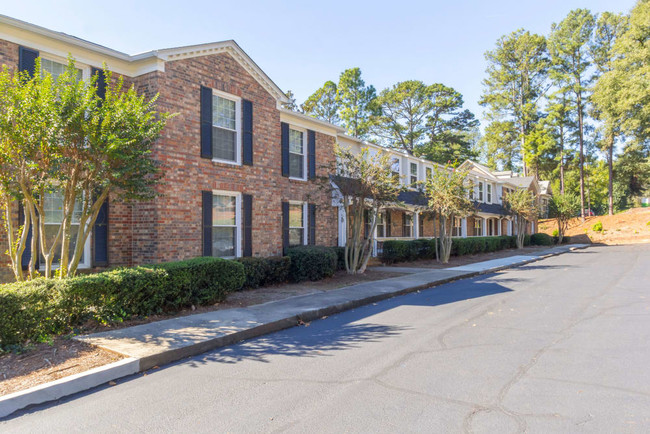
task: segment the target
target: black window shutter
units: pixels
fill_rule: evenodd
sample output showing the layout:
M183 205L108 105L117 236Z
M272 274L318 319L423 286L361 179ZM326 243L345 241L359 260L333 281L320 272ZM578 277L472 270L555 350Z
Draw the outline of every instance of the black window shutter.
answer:
M200 118L201 124L200 128L201 144L201 157L212 159L213 155L212 148L212 89L201 85L200 98Z
M109 209L108 197L102 205L99 212L93 228L93 254L94 252L93 263L94 266L108 266L108 231Z
M203 256L212 256L212 221L213 199L212 191L202 191L202 252Z
M32 229L33 225L30 225L26 242L25 248L22 255L21 260L21 265L23 270L27 270L29 268L29 264L31 259L31 251ZM22 204L20 202L18 212L18 223L21 227L24 223L25 216L24 209Z
M390 210L386 210L386 237L391 237L391 212Z
M282 122L281 125L281 139L282 161L282 176L289 177L290 172L289 171L289 124Z
M286 254L286 250L289 246L289 202L282 202L282 241L283 249Z
M39 52L25 47L19 46L19 71L28 71L31 77L35 75L36 60L39 56Z
M314 179L316 175L316 143L315 132L311 130L308 130L307 138L308 140L308 179Z
M316 205L311 203L308 206L308 227L309 233L308 244L312 245L316 245Z
M97 79L96 84L97 89L96 94L102 101L105 97L106 91L106 84L105 77L106 79L105 73L103 69L95 68L93 67L91 70L91 75L98 75Z
M242 100L243 133L242 141L243 147L243 156L242 163L245 165L253 165L253 105L251 101L247 100Z
M252 201L253 197L249 194L242 194L243 218L243 248L242 255L246 257L252 256Z

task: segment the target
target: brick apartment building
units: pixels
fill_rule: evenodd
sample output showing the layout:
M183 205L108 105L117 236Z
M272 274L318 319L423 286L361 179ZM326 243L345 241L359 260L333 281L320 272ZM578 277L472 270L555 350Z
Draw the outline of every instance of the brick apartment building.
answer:
M152 201L129 204L108 200L89 238L80 268L133 265L183 259L205 255L226 257L279 255L286 246L303 244L336 245L345 241L345 212L320 185L319 178L326 177L335 160L334 143L357 148L365 144L344 135L343 128L282 108L287 98L281 90L234 41L229 41L158 50L132 56L67 35L0 15L0 64L14 70L34 70L36 57L40 57L42 70L57 76L63 71L68 55L72 55L83 79L101 71L104 65L129 86L150 97L158 93L157 110L179 114L171 119L153 149L153 157L164 165L163 181L158 187L160 195ZM396 228L391 232L383 221L382 238L430 236L427 223L418 224L419 218L414 209L398 210L390 224ZM403 183L424 178L432 163L395 152ZM48 209L46 219L51 230L57 229L59 196L47 196ZM507 233L506 216L496 214L500 227L486 234ZM0 280L9 278L8 259L0 257ZM460 230L460 222L457 236L478 234ZM0 244L6 247L6 234L0 234ZM27 264L31 254L28 250L23 259ZM419 199L409 200L415 208Z

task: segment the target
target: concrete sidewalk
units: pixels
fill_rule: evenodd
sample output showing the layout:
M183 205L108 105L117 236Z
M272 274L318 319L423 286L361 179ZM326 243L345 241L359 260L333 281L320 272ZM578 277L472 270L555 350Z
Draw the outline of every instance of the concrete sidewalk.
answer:
M244 308L221 310L171 319L79 337L77 339L139 360L141 371L246 339L294 326L300 321L306 322L366 304L459 279L528 263L550 255L562 253L587 245L568 245L556 247L528 256L514 256L445 269L408 269L410 274L393 278L353 285L336 290L294 297ZM381 267L385 270L392 269L405 271L405 267Z
M74 338L123 355L127 358L111 364L22 391L0 397L0 419L25 407L59 399L135 373L247 339L277 331L367 304L460 279L491 272L536 261L548 256L564 253L588 246L575 244L557 247L545 250L533 256L516 256L446 269L419 269L400 267L381 267L385 270L395 268L411 274L393 278L354 285L331 291L294 297L244 308L221 310L171 319L100 333Z

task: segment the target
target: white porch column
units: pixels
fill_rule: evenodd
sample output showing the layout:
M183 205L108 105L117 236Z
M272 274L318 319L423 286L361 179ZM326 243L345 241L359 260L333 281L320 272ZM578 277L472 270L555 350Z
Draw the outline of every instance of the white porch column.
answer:
M534 234L535 232L535 225L534 221L531 221L531 234Z
M498 236L501 236L502 234L502 219L498 219L497 221L498 223L498 227L497 232Z
M486 218L482 218L483 223L482 226L482 235L485 236L487 235L487 220Z
M461 221L461 236L462 238L466 238L467 236L467 219L465 218L464 217Z
M342 206L338 206L338 243L339 247L345 247L347 240L347 217L345 207L341 205Z
M412 234L415 239L419 238L419 213L418 211L414 211L413 216L413 231L414 233Z

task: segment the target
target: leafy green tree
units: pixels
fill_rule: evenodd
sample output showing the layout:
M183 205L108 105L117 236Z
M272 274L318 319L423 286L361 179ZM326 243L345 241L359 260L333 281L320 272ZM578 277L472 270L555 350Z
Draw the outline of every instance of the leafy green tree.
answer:
M337 145L335 151L340 169L331 179L335 185L335 192L340 195L341 201L345 208L348 218L347 238L344 253L346 270L350 274L360 274L364 273L373 248L375 231L379 210L389 204L398 203L398 195L405 188L394 175L392 169L393 159L389 153L383 152L372 155L367 148L363 148L358 154ZM367 212L370 216L370 226L366 234L365 225L365 216ZM330 178L325 180L326 185L330 185Z
M570 193L560 193L552 196L549 203L549 213L550 217L556 219L558 226L558 244L561 244L565 233L568 227L568 222L579 212L579 202L578 197Z
M591 99L593 103L593 116L600 121L603 138L600 144L607 157L608 169L608 207L609 215L613 215L614 209L613 184L614 179L613 166L615 142L620 133L620 129L622 121L616 99L615 91L609 86L612 82L597 80ZM621 14L614 14L606 11L598 19L591 48L593 62L597 69L597 75L604 75L613 71L615 61L620 57L614 49L616 40L627 30L627 19Z
M520 148L520 144L516 127L512 121L503 121L493 120L486 126L483 138L481 140L481 144L486 163L492 170L515 170L521 157Z
M288 90L288 91L284 93L288 100L288 102L282 104L283 108L294 111L299 111L299 108L297 104L296 105L296 100L294 94L292 90Z
M70 59L66 71L54 81L47 73L30 77L25 73L12 73L5 68L0 73L0 159L4 214L9 217L15 201L19 201L26 211L17 246L11 242L17 238L10 235L9 251L17 281L23 279L19 258L25 248L25 232L30 226L35 231L32 240L32 259L27 277L35 277L34 263L39 251L45 260L45 277L51 277L54 254L59 249L60 264L58 275L62 278L75 274L86 242L102 205L109 195L118 200L144 200L153 198L160 173L158 165L151 157L151 147L161 133L170 115L155 112L155 98L148 101L132 88L124 90L121 78L113 86L110 73L106 74L106 94L102 100L97 95L97 75L89 83L79 80L74 61ZM63 197L62 222L55 237L47 237L44 220L46 195L57 192ZM76 235L71 230L73 215L80 223ZM16 233L16 228L10 226L10 219L4 219L8 233Z
M338 101L337 85L332 81L327 81L323 86L315 92L302 104L302 108L305 114L337 125L340 121L339 114L340 107Z
M504 205L507 212L515 217L516 231L516 240L517 248L520 249L524 247L524 242L526 223L528 221L533 221L538 214L537 204L531 192L526 189L520 189L522 188L509 192L504 198Z
M368 132L371 113L372 115L372 102L376 96L376 89L371 85L366 86L365 82L361 77L361 71L358 67L345 70L340 76L337 88L338 94L339 116L349 135L359 138L365 138Z
M546 122L550 130L556 144L557 150L556 158L559 181L559 192L564 194L565 188L565 171L567 147L571 142L571 131L577 131L576 123L572 115L573 109L570 91L566 88L561 88L549 96L546 108Z
M500 129L506 126L516 127L520 144L519 150L522 154L524 174L528 174L525 154L527 137L537 119L539 110L538 104L547 89L546 81L549 62L544 36L537 35L521 29L502 37L497 42L495 49L486 53L485 57L488 62L487 73L487 78L483 80L484 92L480 101L481 105L489 107L493 120L500 123Z
M589 75L589 69L591 65L590 56L590 43L595 24L595 18L588 9L577 9L572 11L558 24L554 23L551 28L551 33L548 39L549 50L551 55L552 64L551 73L555 80L574 94L578 123L579 162L581 214L583 220L585 215L584 209L585 201L584 168L584 123L585 107L591 82Z
M474 211L474 205L469 195L470 183L467 178L468 172L464 170L456 169L449 166L443 168L435 167L431 176L426 179L424 187L425 194L428 200L428 209L439 216L439 241L436 245L436 253L439 260L443 263L447 263L451 254L452 240L452 231L454 218L465 218Z
M372 117L372 134L388 147L400 148L412 155L416 154L417 148L422 147L426 139L427 129L427 120L434 106L432 99L432 89L421 81L411 80L398 83L388 89L384 89L376 99L374 103L378 113Z

